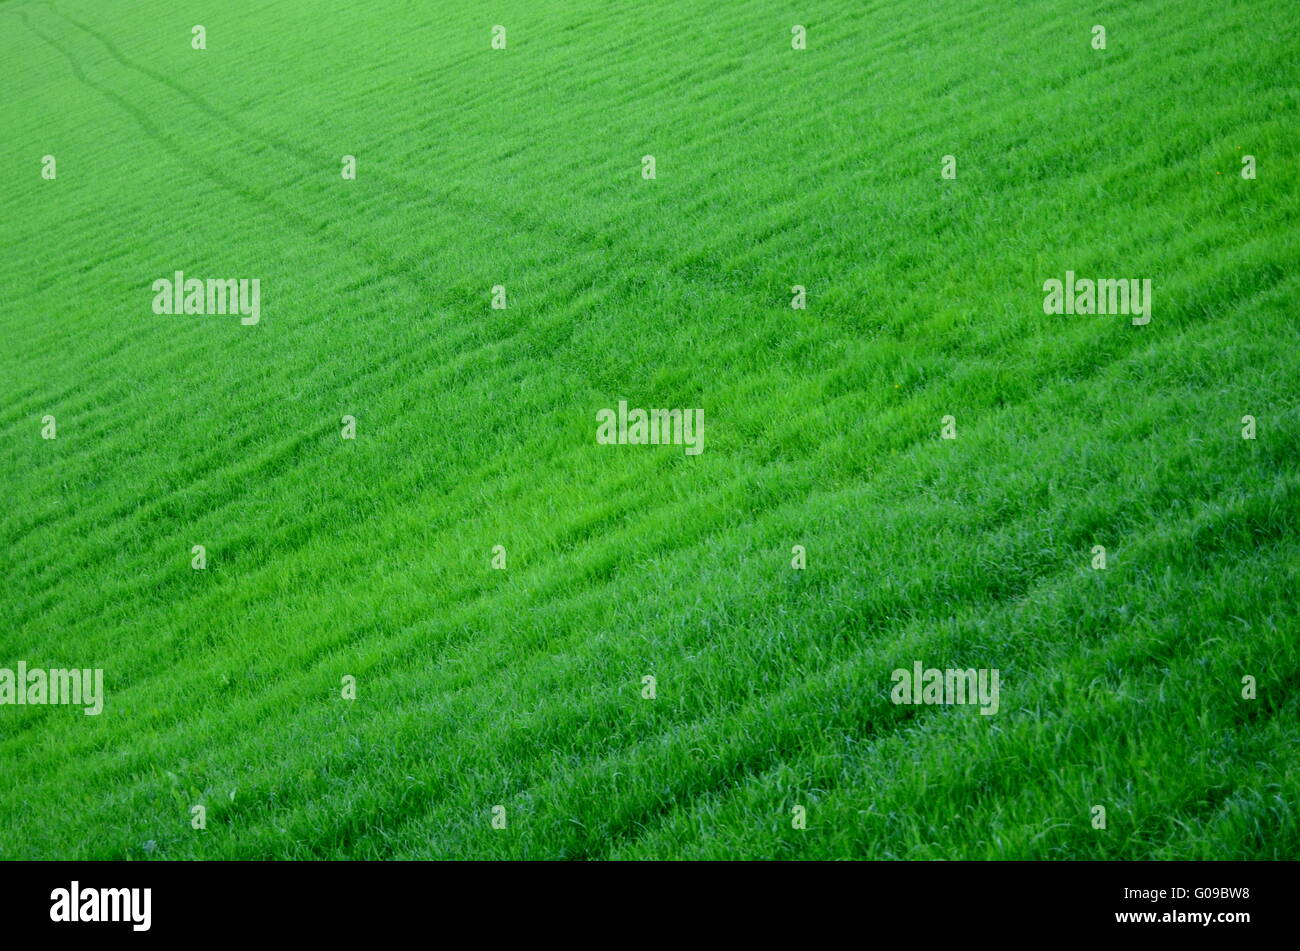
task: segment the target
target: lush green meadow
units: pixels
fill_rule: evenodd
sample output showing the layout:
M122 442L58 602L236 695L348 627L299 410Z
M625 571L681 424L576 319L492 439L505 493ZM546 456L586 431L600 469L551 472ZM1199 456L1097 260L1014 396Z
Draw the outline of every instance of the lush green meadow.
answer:
M0 706L0 858L1300 858L1300 430L1297 301L1300 296L1300 46L1293 0L1077 3L975 0L774 3L428 2L9 0L0 4L0 334L0 469L8 494L0 520L0 667L103 668L106 699L99 717L72 706ZM154 314L151 282L174 273L261 279L261 319ZM1152 318L1044 314L1043 281L1066 274L1153 280ZM596 412L618 405L703 408L704 448L596 444ZM924 666L1000 670L1001 709L893 704L891 670ZM807 50L792 50L791 25L807 26Z

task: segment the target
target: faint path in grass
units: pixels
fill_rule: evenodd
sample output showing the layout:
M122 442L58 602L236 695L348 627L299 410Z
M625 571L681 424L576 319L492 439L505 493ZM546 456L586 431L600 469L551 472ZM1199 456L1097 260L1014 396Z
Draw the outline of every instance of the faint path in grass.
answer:
M366 174L395 192L421 200L434 196L440 206L470 220L488 220L498 227L544 235L553 245L600 253L611 245L610 236L588 229L562 229L549 219L536 218L517 208L507 209L468 200L463 193L442 191L377 169L372 169ZM212 104L209 100L158 71L131 59L103 33L63 12L50 0L41 0L53 13L98 41L119 64L166 87L185 99L206 115L222 123L243 136L270 149L285 152L314 169L323 167L324 156L259 128ZM623 256L644 269L670 274L679 284L713 293L724 293L716 268L672 267L634 247L620 247ZM412 268L400 268L398 272L409 276Z
M370 247L355 236L344 232L337 223L314 220L302 214L292 206L272 199L268 193L250 188L182 148L159 128L144 111L112 88L91 79L67 48L35 26L24 10L16 12L27 28L66 60L74 77L82 84L97 92L133 118L149 139L161 147L179 163L197 172L216 186L235 195L280 221L287 221L309 238L327 241L342 249L345 256L360 257L383 276L398 275L409 279L419 286L427 286L430 282L419 275L417 266L420 262L416 256L394 268L391 256L378 247ZM272 139L260 139L250 133L243 134L273 148L284 148L284 144ZM291 153L315 161L309 154L295 149ZM221 117L220 113L208 107L211 116ZM419 197L428 199L428 193L421 192ZM193 101L202 102L197 97L186 96ZM146 75L159 78L150 71ZM97 34L92 35L104 42Z

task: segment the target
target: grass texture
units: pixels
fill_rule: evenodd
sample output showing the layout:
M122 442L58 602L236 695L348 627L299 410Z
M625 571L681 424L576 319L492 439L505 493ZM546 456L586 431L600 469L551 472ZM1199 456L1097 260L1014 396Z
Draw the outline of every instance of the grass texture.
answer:
M0 281L1 666L103 668L106 708L94 718L71 706L0 706L0 858L875 858L1300 858L1300 474L1296 302L1300 294L1300 47L1293 2L970 0L775 3L409 2L10 0L0 6L0 210L6 239ZM150 282L174 273L261 279L262 319L153 314ZM634 407L703 407L705 447L597 445L594 414L622 400ZM1001 710L892 704L892 669L925 666L999 669ZM1043 314L1043 281L1077 275L1153 279L1152 318ZM807 310L791 309L791 286L807 287ZM791 49L792 25L807 27L807 50ZM341 156L357 156L356 181L341 178Z

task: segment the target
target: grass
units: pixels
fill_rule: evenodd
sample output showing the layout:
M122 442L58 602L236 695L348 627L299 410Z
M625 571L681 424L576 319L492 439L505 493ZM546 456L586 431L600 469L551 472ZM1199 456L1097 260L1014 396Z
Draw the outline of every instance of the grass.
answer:
M66 706L0 706L0 858L1295 858L1299 856L1300 488L1295 320L1300 242L1296 144L1300 52L1290 3L1109 3L1089 12L1046 1L836 4L496 4L490 11L386 0L356 5L12 0L0 6L0 207L7 239L0 280L0 465L11 499L0 518L0 667L103 667L108 700L97 718ZM595 444L595 413L619 402L705 409L705 451ZM261 279L263 319L153 315L151 281L173 273ZM1065 273L1154 279L1153 318L1043 315L1042 281ZM891 704L891 670L913 664L1000 670L1001 711ZM790 49L793 23L808 27L808 50ZM790 309L793 284L807 286L808 310ZM1108 49L1089 47L1093 23L1107 26ZM494 284L507 286L508 310L488 306ZM207 546L207 570L190 569L192 545ZM190 49L192 25L207 27L207 50ZM344 154L358 157L356 181L339 176ZM344 413L357 417L357 439L339 438ZM507 50L488 45L496 23L508 27ZM1258 178L1241 178L1241 155L1257 157ZM192 805L207 807L207 829L191 829Z

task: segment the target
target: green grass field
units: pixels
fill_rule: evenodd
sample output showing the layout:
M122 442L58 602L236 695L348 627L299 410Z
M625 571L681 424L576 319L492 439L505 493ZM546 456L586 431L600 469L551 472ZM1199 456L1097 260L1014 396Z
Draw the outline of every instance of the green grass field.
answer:
M104 712L92 717L73 705L0 705L0 858L1300 858L1300 417L1298 383L1300 44L1293 2L997 3L987 0L772 3L418 2L8 0L0 5L0 208L6 245L0 276L0 466L9 496L0 519L0 667L103 668ZM596 413L627 404L704 409L704 450L596 443ZM914 666L1000 670L1000 710L892 703L891 671ZM262 316L154 314L152 283L179 270L200 278L259 278ZM1044 280L1083 276L1152 279L1152 316L1044 314Z

